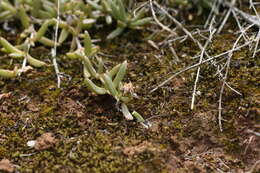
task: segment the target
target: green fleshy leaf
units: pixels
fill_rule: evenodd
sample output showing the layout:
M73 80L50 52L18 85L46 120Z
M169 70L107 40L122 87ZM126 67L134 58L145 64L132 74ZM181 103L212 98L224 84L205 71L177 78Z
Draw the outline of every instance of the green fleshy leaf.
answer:
M134 111L133 110L132 114L136 119L138 122L142 123L146 122L145 121L143 118L138 112Z
M118 26L115 30L110 33L107 37L107 39L112 39L116 37L121 34L124 30L124 28L119 27Z
M125 75L127 67L127 61L124 61L121 65L117 74L114 80L113 81L115 87L117 88L119 84L123 79Z
M127 106L125 105L127 104L122 103L121 105L121 109L124 116L127 120L133 120L133 117L129 111Z
M90 56L92 51L92 44L91 39L88 32L86 31L85 30L84 41L84 46L85 50L84 51L86 56Z
M90 79L86 78L85 79L85 84L87 85L88 89L97 94L104 95L102 94L107 94L107 93L106 89L99 87L93 83Z
M115 66L107 73L110 78L113 79L113 78L118 72L121 65L122 64L119 64Z
M116 98L116 100L119 100L118 96L119 98L119 96L118 92L115 87L110 77L105 73L102 75L102 77L105 88L109 91L112 96Z

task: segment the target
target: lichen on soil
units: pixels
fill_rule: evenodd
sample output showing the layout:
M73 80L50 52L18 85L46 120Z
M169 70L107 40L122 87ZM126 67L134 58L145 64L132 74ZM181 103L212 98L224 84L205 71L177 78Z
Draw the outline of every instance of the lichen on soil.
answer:
M127 59L129 63L127 76L125 82L132 82L139 97L130 102L130 109L138 111L154 125L149 129L144 129L138 122L124 120L121 113L117 111L115 101L109 95L97 96L87 90L83 83L81 66L79 62L69 60L62 56L59 57L60 70L66 74L62 81L61 89L56 88L56 78L51 66L40 69L34 69L18 78L9 80L5 79L0 81L1 94L10 93L8 97L0 99L0 159L7 158L13 163L20 172L157 172L217 172L217 170L237 172L250 169L253 164L260 158L260 139L251 134L247 130L259 131L260 114L260 95L259 86L260 76L259 61L250 57L251 55L247 49L243 49L235 53L228 79L232 86L241 92L242 97L228 89L225 89L223 103L223 123L224 131L220 133L217 121L217 104L221 82L214 75L214 70L208 64L202 67L202 77L198 89L202 94L197 97L195 110L191 111L190 106L195 70L187 72L175 78L168 84L154 92L150 92L157 84L168 77L170 72L174 72L190 64L191 55L197 54L191 44L178 43L178 56L183 57L179 62L175 63L167 50L163 53L150 46L141 38L148 33L136 33L130 30L123 37L112 42L104 42L100 45L102 50L105 54L114 55L113 57L103 57L108 66ZM30 148L26 144L29 140L33 140L47 132L52 132L58 141L54 147L40 151ZM224 37L218 37L210 48L211 52L225 51L230 43L234 41L231 34ZM32 54L47 61L49 57L47 48L41 47L33 50ZM1 59L1 67L8 67L10 62L5 59ZM138 38L130 39L132 34L137 34ZM160 58L153 55L160 54Z

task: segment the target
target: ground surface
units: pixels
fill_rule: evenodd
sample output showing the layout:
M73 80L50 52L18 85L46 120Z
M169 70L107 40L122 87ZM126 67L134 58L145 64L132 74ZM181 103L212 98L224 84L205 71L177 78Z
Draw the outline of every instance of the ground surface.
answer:
M235 53L228 80L233 87L241 92L241 97L229 89L225 90L223 100L223 123L224 131L220 132L217 121L219 92L222 83L214 76L215 70L209 65L202 66L202 76L198 89L201 93L197 98L195 110L190 111L190 103L196 70L191 70L176 77L168 84L152 93L149 92L172 73L193 63L191 57L196 53L191 42L179 43L174 45L181 60L176 63L169 50L157 50L151 46L143 39L146 34L132 31L120 38L100 44L102 52L114 56L108 57L103 57L108 67L127 59L129 63L127 76L125 82L131 81L139 98L135 98L129 105L131 110L136 110L152 123L152 127L148 130L143 128L139 123L126 121L116 109L115 102L110 96L98 96L88 91L83 84L82 77L81 64L60 56L59 63L62 71L72 78L67 77L63 78L61 89L56 88L56 79L51 66L46 68L34 69L18 78L12 80L0 79L0 159L6 158L21 172L152 172L241 172L250 170L260 157L260 138L250 131L260 132L260 96L259 83L260 79L259 58L251 58L251 54L246 48ZM229 49L235 39L231 33L226 33L215 39L210 51L216 54ZM38 149L29 148L26 142L36 139L47 132L52 133L54 138L49 147ZM50 61L49 50L43 47L37 47L32 54L47 62ZM1 57L1 67L8 67L9 61ZM259 165L254 171L260 171ZM131 37L134 33L135 38Z

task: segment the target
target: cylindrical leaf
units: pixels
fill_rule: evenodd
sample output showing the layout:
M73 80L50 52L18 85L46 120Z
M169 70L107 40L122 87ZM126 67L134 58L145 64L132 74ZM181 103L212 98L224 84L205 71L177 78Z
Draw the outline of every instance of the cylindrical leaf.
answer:
M88 89L97 94L106 94L107 93L106 89L99 87L93 83L90 79L86 78L85 79L85 84L87 85Z
M9 78L13 78L17 76L17 71L13 70L10 70L0 69L0 77Z
M98 68L97 73L101 74L102 73L104 72L104 64L102 59L98 57L97 56L98 64Z
M35 67L41 67L45 65L46 65L46 63L42 61L38 60L34 58L29 55L26 56L26 57L29 63L30 64Z
M141 19L140 19L134 22L130 23L130 27L135 27L144 25L149 23L149 22L153 19L149 17Z
M112 22L112 19L110 15L107 15L105 16L106 22L109 26Z
M96 21L97 20L92 18L89 18L82 20L82 29L87 29L91 28Z
M103 8L103 10L105 10L107 12L111 12L111 8L109 2L106 0L101 0L101 4Z
M57 15L56 10L56 9L52 7L54 7L56 6L52 3L48 1L43 1L43 2L42 6L45 11L46 9L46 13L47 11L50 15L51 13L51 16L56 16Z
M0 1L0 4L2 8L6 10L11 12L12 14L16 14L16 9L9 3L5 1Z
M122 1L123 0L117 0L118 4L119 14L122 19L123 22L127 22L127 17L124 5Z
M115 87L117 88L119 84L122 80L123 79L126 72L127 66L127 61L124 61L121 65L119 70L114 80L113 81Z
M23 5L20 5L18 10L18 14L22 24L24 28L28 28L30 24L30 19L28 15L27 15Z
M127 104L122 103L121 105L121 109L124 116L127 120L133 120L133 117L129 111L126 105Z
M117 27L115 30L110 33L107 37L107 39L112 39L116 37L122 33L124 29L125 28Z
M146 8L144 7L142 8L138 11L136 15L132 20L133 21L135 21L141 19L144 15L146 11Z
M91 39L88 32L86 31L85 30L84 41L84 46L85 50L84 51L86 56L89 56L91 54L92 48L92 44Z
M0 43L8 53L15 53L22 54L24 53L12 45L5 39L2 37L0 37Z
M121 65L122 64L119 64L115 66L108 72L107 73L110 78L113 79L113 78L118 72Z
M108 0L111 10L111 13L114 18L118 20L124 21L123 16L120 16L120 13L118 7L114 1L112 0Z
M84 56L83 59L85 65L88 71L93 77L97 78L98 77L98 73L97 75L96 71L93 66L91 62L88 57Z
M91 50L91 54L89 56L91 57L95 55L95 53L96 55L99 50L100 50L99 46L92 46Z
M42 4L41 0L33 0L32 3L32 14L34 17L38 17L39 13L39 11L41 8Z
M67 55L66 56L70 58L71 59L76 59L80 58L78 54L75 52L69 52L65 54Z
M58 43L63 43L67 38L69 34L69 32L65 29L63 28L60 34L58 41Z
M16 59L23 58L25 56L23 54L17 53L10 53L9 56Z
M133 110L132 114L137 120L138 122L142 123L146 122L145 121L143 118L138 112L134 111Z
M106 89L109 91L112 96L116 98L116 100L119 100L119 95L110 77L109 77L105 72L102 76L103 81Z
M52 20L46 20L39 30L38 31L35 36L33 40L34 41L36 42L37 41L45 34L49 26L55 24L56 22L56 20L54 19L50 19Z
M12 17L12 13L9 11L2 11L4 12L0 12L0 19L2 20L3 19L7 19Z
M55 43L55 41L49 39L43 36L38 40L38 41L44 45L50 47L54 47ZM57 46L59 46L59 43L57 43Z
M98 5L95 1L94 3L93 0L87 0L87 3L92 7L97 10L102 11L103 11L103 10L102 6Z
M84 78L88 78L92 76L91 75L88 71L84 63L83 66L83 70Z

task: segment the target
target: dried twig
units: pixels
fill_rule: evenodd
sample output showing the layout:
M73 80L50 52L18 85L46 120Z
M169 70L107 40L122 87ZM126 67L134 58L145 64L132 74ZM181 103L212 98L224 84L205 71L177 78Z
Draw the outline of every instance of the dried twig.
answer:
M215 20L216 15L213 15L209 28L210 34L208 39L204 45L202 50L201 50L199 62L200 64L203 60L203 56L204 58L205 51L208 46L209 43L213 41L212 40L213 36L216 31L216 30L217 29L213 28L213 24ZM197 84L199 79L200 71L200 67L198 67L196 77L194 84L193 92L192 96L191 107L192 110L194 108L195 96L196 96Z
M258 164L260 164L260 160L258 160L258 162L257 160L253 166L252 166L250 170L245 172L246 173L253 173Z
M58 31L60 19L59 14L60 16L60 0L57 0L57 22L55 28L54 43L54 47L51 52L52 56L52 59L55 71L57 78L57 87L60 88L61 79L60 78L60 72L58 67L56 55L57 55L57 47L58 35Z
M162 29L167 31L173 34L175 34L171 29L161 23L156 16L153 5L153 0L150 0L150 7L153 17L155 21Z
M222 98L224 90L224 88L226 85L226 81L227 79L230 66L231 59L233 55L233 53L236 47L242 36L242 34L240 34L240 35L235 42L233 46L228 55L226 68L225 71L225 75L223 79L223 83L220 91L219 101L219 105L218 109L219 109L218 119L220 131L223 131L222 122L221 123L222 117Z
M220 33L221 32L223 28L226 23L226 22L228 19L232 11L232 10L230 7L226 14L221 24L218 29L217 33ZM236 0L232 0L231 4L235 4L236 2Z

